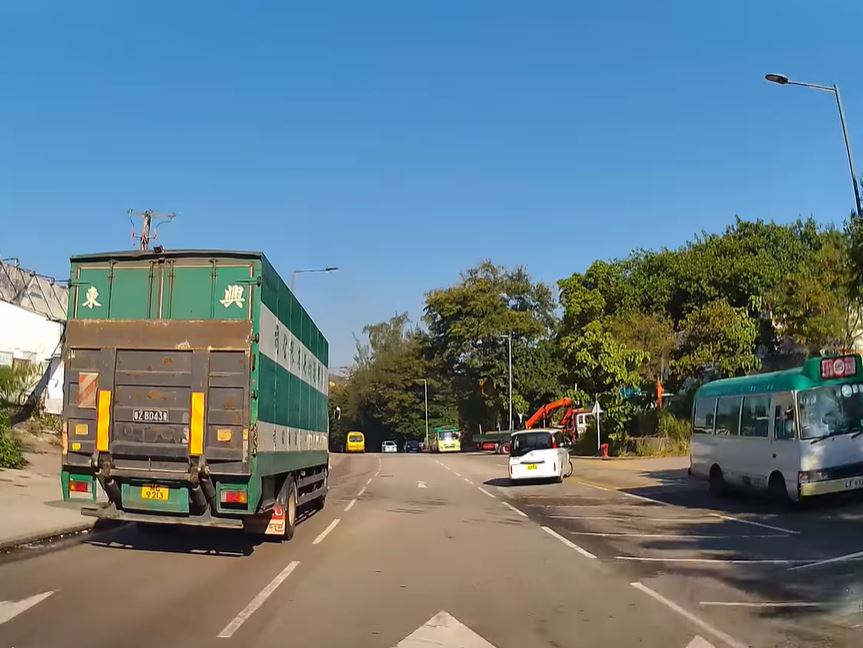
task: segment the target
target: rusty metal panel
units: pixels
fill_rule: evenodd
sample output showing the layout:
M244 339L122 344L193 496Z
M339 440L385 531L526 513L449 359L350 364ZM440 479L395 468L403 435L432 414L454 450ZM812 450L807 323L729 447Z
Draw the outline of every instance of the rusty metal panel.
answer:
M107 348L176 350L215 349L249 351L251 342L252 322L244 320L203 321L199 320L178 321L156 320L136 320L132 321L106 320L70 320L67 325L67 340L71 349L79 347L101 349Z

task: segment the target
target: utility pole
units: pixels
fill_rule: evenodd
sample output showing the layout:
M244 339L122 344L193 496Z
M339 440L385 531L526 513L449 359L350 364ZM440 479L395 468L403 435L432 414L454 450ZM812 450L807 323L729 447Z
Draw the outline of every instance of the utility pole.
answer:
M429 433L428 410L428 383L427 379L421 379L424 384L424 392L425 414L425 444L426 450L428 450L429 440Z
M513 385L512 374L512 332L509 333L498 336L498 337L507 339L508 343L508 430L513 431L512 398L512 389Z
M146 210L142 212L136 212L130 208L128 214L132 223L132 239L139 241L139 249L142 251L147 251L151 240L157 237L157 228L158 226L172 221L177 215L173 213L167 214L158 213L153 210ZM140 235L136 235L134 221L132 220L135 216L140 217L142 221L141 231Z

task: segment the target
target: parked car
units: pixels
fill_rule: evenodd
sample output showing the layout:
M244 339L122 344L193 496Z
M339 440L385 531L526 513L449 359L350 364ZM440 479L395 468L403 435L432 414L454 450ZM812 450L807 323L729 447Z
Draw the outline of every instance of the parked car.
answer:
M551 429L532 429L515 432L511 436L509 466L510 481L544 479L552 479L559 482L573 473L567 445L560 431Z
M417 453L421 452L422 446L419 440L412 439L405 442L404 447L404 452L409 453Z
M398 448L396 442L391 440L383 441L381 450L385 453L398 453Z

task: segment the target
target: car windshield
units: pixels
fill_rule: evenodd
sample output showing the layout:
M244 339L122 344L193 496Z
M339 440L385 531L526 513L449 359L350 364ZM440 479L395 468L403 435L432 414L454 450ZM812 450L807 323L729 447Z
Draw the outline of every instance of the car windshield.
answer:
M440 432L438 436L439 440L447 441L451 441L454 437L454 433L450 431L445 431L447 432Z
M363 440L363 436L354 434L349 436L349 441L352 442L359 442Z
M547 432L538 432L532 433L518 434L514 436L511 446L511 456L516 457L522 456L533 450L551 449L553 447L551 434Z
M803 439L813 439L863 431L863 384L846 384L826 386L800 392L798 396L800 415L801 435Z

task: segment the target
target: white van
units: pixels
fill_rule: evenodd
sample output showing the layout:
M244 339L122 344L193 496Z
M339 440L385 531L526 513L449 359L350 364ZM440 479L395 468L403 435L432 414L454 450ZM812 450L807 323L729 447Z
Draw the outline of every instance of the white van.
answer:
M552 429L531 429L514 432L510 438L509 476L511 481L543 479L553 479L559 482L572 474L573 467L561 431Z

